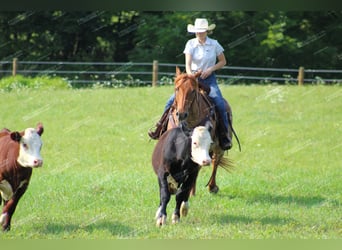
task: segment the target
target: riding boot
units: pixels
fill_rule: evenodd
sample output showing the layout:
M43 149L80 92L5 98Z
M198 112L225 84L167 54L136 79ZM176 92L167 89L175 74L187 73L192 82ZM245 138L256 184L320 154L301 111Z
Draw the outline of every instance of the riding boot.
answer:
M228 150L232 148L232 130L228 128L228 130L225 126L222 118L220 117L219 116L218 130L218 134L220 147L224 150ZM230 120L228 112L227 115Z
M157 140L167 129L167 125L169 114L170 108L169 108L167 109L166 109L158 122L156 123L156 127L155 131L149 131L148 134L149 135L151 139Z
M224 150L228 150L232 148L232 142L231 137L228 132L221 132L219 138L220 147Z

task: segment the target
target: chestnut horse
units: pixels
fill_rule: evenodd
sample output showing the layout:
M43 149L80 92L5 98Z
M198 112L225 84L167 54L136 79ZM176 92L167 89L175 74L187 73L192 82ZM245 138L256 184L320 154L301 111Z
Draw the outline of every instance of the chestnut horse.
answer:
M217 193L219 189L216 183L216 176L218 165L229 171L232 166L229 161L229 160L224 157L224 150L219 145L219 139L217 135L218 123L218 116L216 112L214 104L210 101L208 96L199 86L198 79L200 72L194 75L190 75L186 73L181 73L179 67L176 68L175 89L175 100L172 107L167 129L170 129L178 126L180 122L185 120L190 129L202 124L205 120L209 119L213 125L211 135L213 142L210 149L210 153L212 158L212 173L209 181L207 185L210 192ZM227 102L226 103L227 111L229 115L228 119L232 122L232 114L231 109ZM196 185L195 184L192 190L192 195L195 195L195 189ZM228 132L232 134L232 129Z

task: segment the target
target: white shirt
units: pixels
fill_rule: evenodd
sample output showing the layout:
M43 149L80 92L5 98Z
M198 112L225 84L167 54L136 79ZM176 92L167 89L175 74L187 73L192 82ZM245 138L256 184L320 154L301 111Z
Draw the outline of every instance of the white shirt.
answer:
M190 54L192 58L191 67L191 71L196 71L200 69L204 71L205 70L210 67L215 65L216 63L217 56L218 56L224 51L223 47L219 44L217 40L212 39L206 36L206 40L204 44L200 44L197 38L190 39L186 44L185 48L183 52L185 54Z

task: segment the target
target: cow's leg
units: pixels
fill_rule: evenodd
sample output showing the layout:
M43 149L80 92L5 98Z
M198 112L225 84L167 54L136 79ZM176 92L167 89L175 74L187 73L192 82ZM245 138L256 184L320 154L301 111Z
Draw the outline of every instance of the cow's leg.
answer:
M194 185L198 175L198 171L195 171L195 172L189 175L184 182L179 190L176 195L176 207L173 214L172 219L172 223L174 224L179 222L180 221L180 217L184 217L186 216L188 212L189 206L188 200L189 200L190 193Z
M161 226L166 224L167 213L166 211L167 205L170 199L171 194L170 193L168 188L167 177L168 174L162 174L158 176L158 179L160 191L160 205L157 211L156 218L156 224L157 226Z
M28 185L28 183L26 183L20 187L15 193L12 197L12 198L7 201L4 202L4 205L2 213L0 217L0 223L2 226L3 231L9 231L11 226L11 222L12 216L14 213L17 205L20 199L27 189Z
M197 171L196 174L195 178L192 185L190 192L190 196L195 196L196 192L196 186L197 178L199 171ZM200 170L200 165L199 168Z

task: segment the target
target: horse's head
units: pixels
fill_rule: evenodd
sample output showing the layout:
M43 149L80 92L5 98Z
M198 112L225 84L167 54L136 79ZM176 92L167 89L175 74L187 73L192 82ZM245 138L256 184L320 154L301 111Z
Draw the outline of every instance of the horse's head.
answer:
M197 77L198 77L200 73L194 74L195 75L190 75L186 73L181 73L178 67L176 68L175 89L175 106L178 118L179 121L186 120L187 117L189 112L189 109L197 96L198 92L198 84Z

